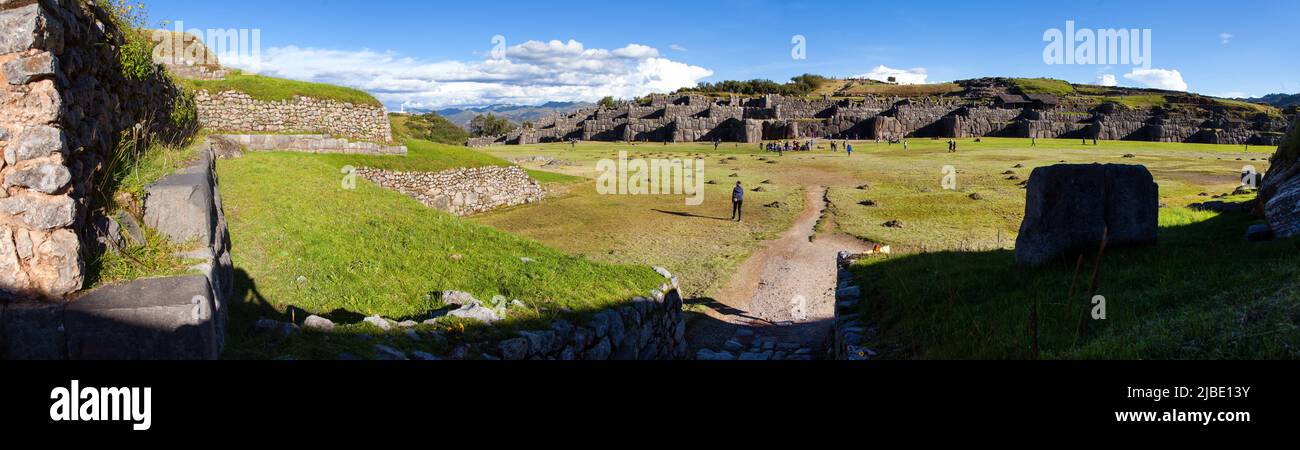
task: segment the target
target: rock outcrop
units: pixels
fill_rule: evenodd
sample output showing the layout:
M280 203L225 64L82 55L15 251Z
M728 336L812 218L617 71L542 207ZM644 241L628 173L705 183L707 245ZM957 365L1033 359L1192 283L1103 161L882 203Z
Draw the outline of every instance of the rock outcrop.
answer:
M1159 189L1150 172L1142 165L1094 165L1058 165L1038 168L1033 171L1027 186L1026 211L1015 250L1017 262L1026 266L1041 266L1052 262L1063 256L1099 249L1104 239L1108 247L1156 243L1158 229Z
M1300 235L1300 114L1292 121L1291 130L1273 158L1271 168L1261 184L1258 203L1262 206L1263 212L1276 235L1286 237Z

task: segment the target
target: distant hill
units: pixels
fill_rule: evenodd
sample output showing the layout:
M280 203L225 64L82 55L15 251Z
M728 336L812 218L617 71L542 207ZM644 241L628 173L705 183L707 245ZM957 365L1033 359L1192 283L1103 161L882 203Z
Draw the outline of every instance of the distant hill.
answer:
M504 117L513 122L518 123L538 120L550 114L562 114L571 112L581 108L594 106L594 103L576 102L550 102L540 105L493 105L475 108L453 108L438 110L437 113L451 122L463 128L467 128L470 121L477 115L490 113L500 117Z
M1255 103L1265 103L1280 108L1286 108L1300 106L1300 94L1270 94L1259 98L1241 99L1244 101Z

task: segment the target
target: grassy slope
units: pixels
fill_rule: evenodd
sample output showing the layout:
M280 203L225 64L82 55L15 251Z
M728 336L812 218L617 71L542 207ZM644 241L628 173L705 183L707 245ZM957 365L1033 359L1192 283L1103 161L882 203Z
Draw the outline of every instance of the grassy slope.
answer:
M307 312L352 322L374 313L392 318L427 319L431 312L443 306L435 293L445 290L467 291L486 301L497 295L521 300L529 306L515 311L503 328L469 330L473 333L494 334L539 323L565 309L580 313L607 307L647 293L663 281L650 268L595 263L428 208L407 197L358 179L356 191L342 190L342 168L347 165L412 170L437 170L454 167L476 167L499 160L459 147L451 147L419 141L407 141L413 152L406 157L253 152L240 159L219 162L225 208L229 217L239 293L229 358L263 358L285 353L300 357L331 358L340 350L369 348L343 336L305 335L286 344L248 333L251 322L265 317L300 321ZM346 327L342 334L379 331L365 326ZM393 345L407 348L417 344L399 339ZM520 258L537 261L526 265Z
M210 92L237 91L245 93L257 100L268 101L278 101L291 100L296 96L301 96L320 99L333 100L367 106L381 106L380 102L368 93L360 90L332 85L291 80L237 72L229 75L223 80L197 80L176 78L177 83L191 90L206 90Z

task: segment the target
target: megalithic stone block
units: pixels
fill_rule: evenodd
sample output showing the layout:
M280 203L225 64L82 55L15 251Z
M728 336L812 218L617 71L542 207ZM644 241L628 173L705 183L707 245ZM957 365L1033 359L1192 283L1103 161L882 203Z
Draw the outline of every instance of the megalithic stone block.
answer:
M79 360L212 360L218 358L218 342L212 289L206 277L196 275L167 278L147 279L97 289L69 304L64 319L67 332L68 359Z
M1034 169L1027 186L1026 212L1017 241L1015 255L1019 264L1026 266L1043 266L1065 255L1097 251L1105 238L1109 247L1127 245L1153 244L1157 241L1159 189L1145 166L1108 164L1076 165L1062 164Z
M147 226L154 228L171 240L178 243L195 242L208 246L212 241L212 231L216 224L216 214L213 197L214 182L210 152L201 152L201 161L146 187L146 192L144 220Z

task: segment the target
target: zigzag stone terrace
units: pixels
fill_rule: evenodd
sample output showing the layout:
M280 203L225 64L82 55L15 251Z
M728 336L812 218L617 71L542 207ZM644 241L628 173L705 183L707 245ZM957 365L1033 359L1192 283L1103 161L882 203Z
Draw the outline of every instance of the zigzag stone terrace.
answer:
M586 108L567 115L549 117L505 135L470 139L465 145L473 147L499 144L516 145L573 141L732 142L757 143L766 140L817 138L896 139L911 137L962 138L985 137L1060 138L1278 146L1287 125L1285 119L1261 113L1240 114L1213 102L1181 105L1187 108L1132 109L1117 103L1048 95L1020 95L1000 78L959 81L964 91L952 95L923 97L867 97L863 99L816 99L771 95L756 98L695 95L654 95L639 103L627 101L613 108Z

